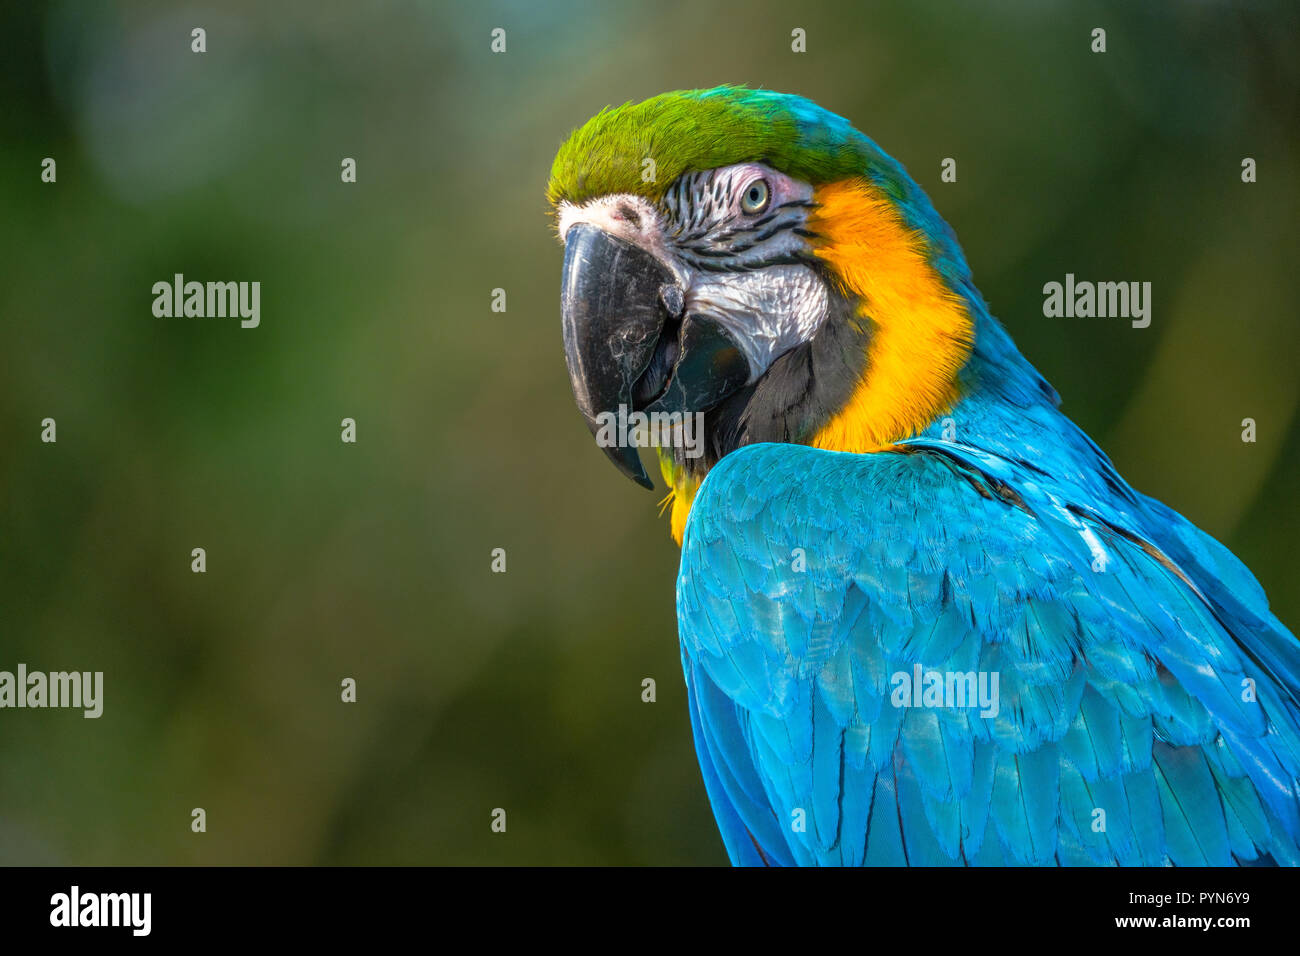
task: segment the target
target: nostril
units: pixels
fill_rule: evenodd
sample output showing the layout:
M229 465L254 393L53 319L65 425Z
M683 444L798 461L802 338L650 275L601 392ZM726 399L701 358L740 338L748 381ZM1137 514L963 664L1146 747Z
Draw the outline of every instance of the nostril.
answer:
M616 218L622 219L627 221L635 227L639 228L641 223L640 216L632 205L625 203L621 203L617 209Z

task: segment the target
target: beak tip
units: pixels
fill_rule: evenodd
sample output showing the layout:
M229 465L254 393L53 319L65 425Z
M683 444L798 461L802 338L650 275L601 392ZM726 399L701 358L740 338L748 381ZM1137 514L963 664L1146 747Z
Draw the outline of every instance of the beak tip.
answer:
M604 448L607 455L622 474L648 490L654 490L654 486L645 469L635 448L634 447L608 447Z

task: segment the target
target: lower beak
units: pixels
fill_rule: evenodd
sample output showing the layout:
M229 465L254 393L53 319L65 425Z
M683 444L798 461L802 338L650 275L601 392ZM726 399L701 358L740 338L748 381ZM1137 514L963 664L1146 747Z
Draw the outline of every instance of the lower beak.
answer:
M649 369L669 319L678 320L684 292L666 265L645 250L589 224L579 223L567 230L561 303L564 346L570 381L578 406L594 437L606 423L600 419L634 412L637 383ZM673 364L661 393L647 404L643 411L687 414L705 411L745 384L751 372L741 350L722 326L704 315L687 315L681 323L680 338L667 344L650 382L662 380L665 360ZM654 489L634 446L601 443L607 455L623 474L649 489Z

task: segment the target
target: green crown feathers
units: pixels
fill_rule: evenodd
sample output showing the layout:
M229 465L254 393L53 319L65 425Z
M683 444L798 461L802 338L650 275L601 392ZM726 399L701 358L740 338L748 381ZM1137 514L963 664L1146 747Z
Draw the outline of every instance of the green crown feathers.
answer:
M733 85L706 90L677 91L603 110L569 136L554 160L547 192L550 203L581 203L596 196L626 192L658 201L671 183L684 173L751 161L761 162L794 177L816 185L858 175L866 175L897 166L866 137L854 130L846 120L801 97Z

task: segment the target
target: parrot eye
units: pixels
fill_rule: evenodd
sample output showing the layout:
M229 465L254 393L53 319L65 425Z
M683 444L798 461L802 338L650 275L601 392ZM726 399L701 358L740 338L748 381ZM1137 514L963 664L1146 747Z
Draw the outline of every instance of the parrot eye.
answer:
M770 198L770 192L767 182L761 178L753 181L746 189L742 196L741 203L741 208L744 213L754 215L762 212L767 208Z

